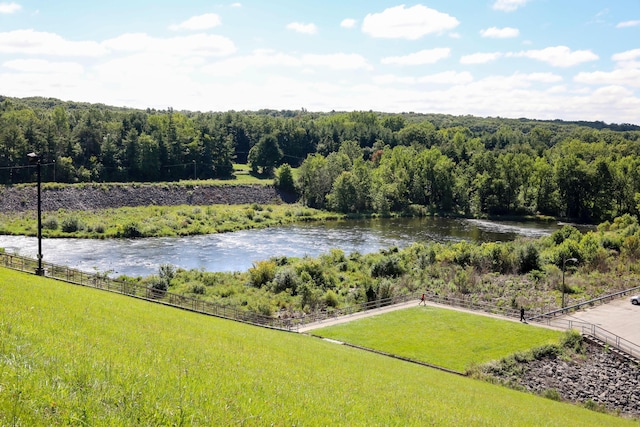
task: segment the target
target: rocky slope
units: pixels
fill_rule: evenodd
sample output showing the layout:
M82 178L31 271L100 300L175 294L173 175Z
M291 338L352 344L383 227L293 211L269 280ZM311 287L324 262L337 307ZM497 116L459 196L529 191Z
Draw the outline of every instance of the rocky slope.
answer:
M59 209L74 210L86 210L112 208L128 206L162 205L166 206L187 205L234 204L260 203L261 204L289 202L292 198L276 190L273 186L255 185L226 185L222 186L204 185L189 186L174 184L89 184L85 185L52 187L43 186L41 195L43 211L54 211ZM0 212L17 212L35 210L37 206L37 190L35 186L0 187Z
M576 356L568 360L556 357L550 357L521 363L519 373L494 371L490 374L504 382L537 394L552 396L556 393L561 399L596 409L604 407L608 411L640 419L640 366L597 344L585 340L585 354Z

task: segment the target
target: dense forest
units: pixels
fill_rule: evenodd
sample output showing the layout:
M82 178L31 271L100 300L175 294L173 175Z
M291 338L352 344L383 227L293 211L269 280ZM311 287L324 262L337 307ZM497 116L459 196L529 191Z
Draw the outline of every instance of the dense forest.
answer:
M470 215L518 215L539 214L598 223L625 214L637 214L640 197L640 125L573 122L407 113L345 112L315 113L306 111L202 112L139 110L38 98L0 98L0 183L8 185L34 181L35 169L27 161L27 153L37 152L41 159L43 180L65 183L97 181L174 181L184 179L233 178L233 163L249 163L255 173L275 177L276 183L296 191L307 206L349 213L405 211L446 212ZM290 180L292 167L297 169L295 184Z

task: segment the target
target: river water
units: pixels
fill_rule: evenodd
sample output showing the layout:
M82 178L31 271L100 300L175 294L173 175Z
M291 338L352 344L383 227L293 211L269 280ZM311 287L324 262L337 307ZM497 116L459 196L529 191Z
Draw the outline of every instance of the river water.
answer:
M156 274L160 265L168 264L187 269L201 269L205 271L244 271L251 267L253 262L276 256L301 257L306 255L314 257L327 252L333 248L338 248L349 254L353 252L368 253L394 246L405 247L415 242L438 242L466 240L471 242L508 241L520 236L537 237L549 234L561 226L553 222L504 222L443 218L430 218L410 219L391 219L362 220L318 223L305 223L265 229L241 231L229 233L173 238L121 239L99 240L77 239L43 239L42 245L43 261L50 263L67 266L89 272L99 272L111 275L144 276ZM0 247L8 252L36 258L37 252L37 238L18 236L0 236Z

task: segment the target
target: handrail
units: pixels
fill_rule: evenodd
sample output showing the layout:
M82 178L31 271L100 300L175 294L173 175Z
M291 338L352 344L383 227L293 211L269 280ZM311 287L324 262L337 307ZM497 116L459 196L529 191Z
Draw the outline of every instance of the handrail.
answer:
M598 303L610 302L610 300L617 299L623 296L640 291L640 286L635 286L637 287L630 288L614 293L605 295L601 297L596 298L585 301L569 306L559 309L555 310L535 316L530 317L530 320L536 320L539 318L549 317L550 316L563 315L579 309L585 306L592 306Z
M291 330L292 325L289 320L264 315L206 301L201 299L144 286L123 280L112 279L103 274L93 274L63 266L43 262L42 264L45 276L53 279L121 294L149 301L209 315L275 329ZM19 255L0 252L0 265L15 270L34 273L38 265L36 260Z
M596 325L590 325L588 326L582 326L581 331L582 335L590 335L613 347L631 356L637 360L635 361L640 361L640 346L621 337L616 335L609 331Z

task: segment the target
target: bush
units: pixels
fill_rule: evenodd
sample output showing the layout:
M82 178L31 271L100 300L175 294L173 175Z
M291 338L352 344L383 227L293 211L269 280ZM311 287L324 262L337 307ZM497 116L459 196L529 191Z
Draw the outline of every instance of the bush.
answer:
M272 283L272 289L274 293L279 293L288 290L291 295L296 295L298 286L300 282L300 280L296 272L292 268L288 267L280 270L276 273Z
M540 255L538 250L536 246L532 243L528 243L518 251L519 271L521 274L525 274L534 270L540 270Z
M134 222L126 224L123 228L123 237L128 238L135 238L140 237L143 235L142 234L137 223Z
M48 217L43 221L42 226L44 229L53 230L57 230L59 226L58 221L56 217Z
M252 267L248 271L250 279L251 284L255 287L260 288L272 281L275 277L276 271L276 266L275 262L268 260L270 261L264 261L254 262Z
M63 232L71 233L76 232L80 229L80 223L77 217L71 216L73 217L66 217L62 222L61 227Z
M371 272L372 277L397 277L403 274L403 270L400 265L398 258L394 256L387 256L372 265Z

